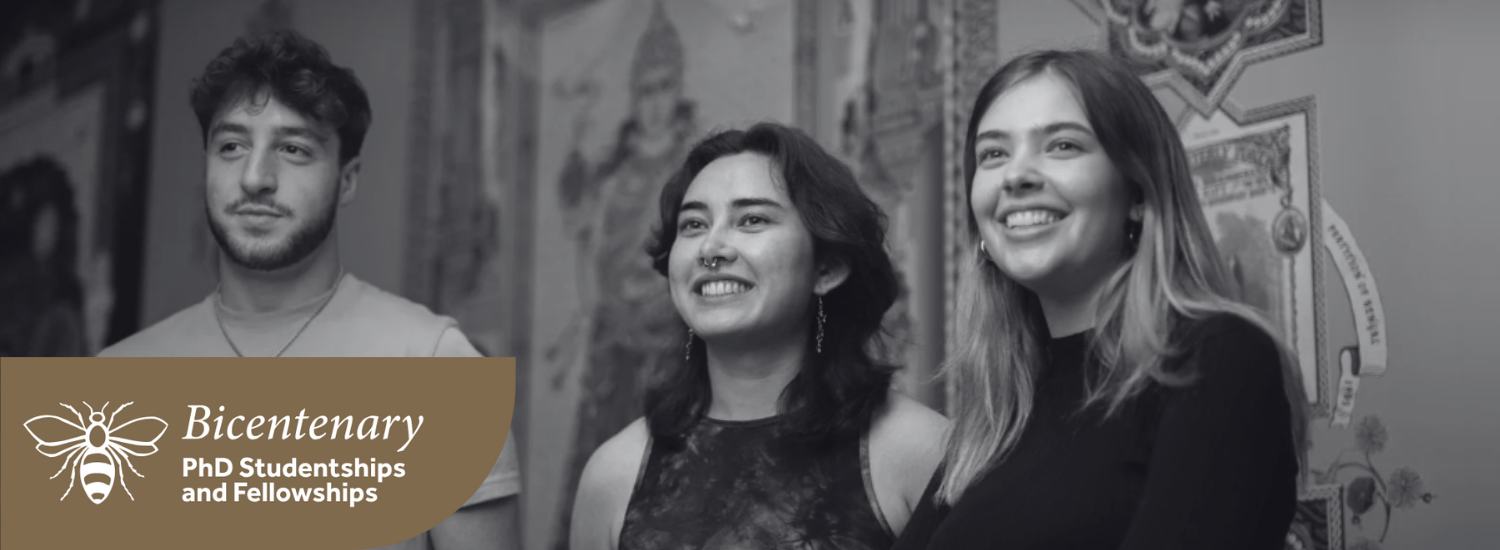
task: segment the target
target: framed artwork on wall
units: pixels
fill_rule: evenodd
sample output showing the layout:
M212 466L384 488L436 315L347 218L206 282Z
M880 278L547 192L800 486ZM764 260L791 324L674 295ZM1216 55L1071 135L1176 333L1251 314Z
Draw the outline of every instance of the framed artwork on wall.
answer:
M45 355L86 356L135 331L139 324L144 231L156 39L155 2L143 1L94 6L86 2L35 3L7 22L0 79L0 226L0 257L0 285L7 304L0 311L0 355Z
M1242 289L1244 299L1277 325L1298 357L1307 401L1317 416L1330 415L1338 375L1323 358L1324 329L1322 211L1316 150L1316 113L1313 98L1304 98L1246 111L1227 101L1212 118L1190 113L1180 128L1205 216L1219 250Z

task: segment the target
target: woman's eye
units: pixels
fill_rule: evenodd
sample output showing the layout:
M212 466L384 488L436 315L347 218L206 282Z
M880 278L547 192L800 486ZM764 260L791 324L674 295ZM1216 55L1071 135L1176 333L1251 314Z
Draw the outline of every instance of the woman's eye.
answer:
M241 148L240 144L236 143L231 142L220 145L218 151L221 153L229 153L237 151Z
M1003 149L995 148L988 148L980 150L977 156L978 160L982 162L993 160L1005 159L1006 153Z
M1076 143L1071 141L1060 141L1052 144L1052 149L1054 150L1066 152L1082 152L1082 147Z
M300 146L296 145L284 145L282 150L293 155L304 156L308 156L308 150Z
M678 228L679 232L684 232L692 230L702 229L705 225L701 220L689 219L680 222Z
M769 222L768 218L758 215L748 215L741 219L741 226L754 225L762 225Z

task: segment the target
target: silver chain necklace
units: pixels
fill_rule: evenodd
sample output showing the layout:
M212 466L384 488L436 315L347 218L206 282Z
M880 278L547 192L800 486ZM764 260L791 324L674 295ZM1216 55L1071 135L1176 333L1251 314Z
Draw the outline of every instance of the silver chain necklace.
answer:
M323 311L333 299L342 283L345 273L341 270L328 296L302 324L291 337L272 357L281 357ZM237 357L245 357L244 353L237 346L229 334L219 311L217 304L214 308L215 319L226 342Z

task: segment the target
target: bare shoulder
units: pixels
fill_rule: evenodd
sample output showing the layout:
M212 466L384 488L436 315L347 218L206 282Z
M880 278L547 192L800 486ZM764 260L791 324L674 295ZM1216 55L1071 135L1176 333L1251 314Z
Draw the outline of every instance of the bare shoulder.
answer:
M950 422L937 412L914 400L893 391L886 406L878 413L871 426L868 445L871 479L881 510L894 533L901 532L942 459Z
M649 441L649 434L644 418L638 418L622 430L610 438L592 453L585 467L579 490L592 481L597 485L612 485L623 482L627 491L633 486Z
M909 479L902 482L903 492L909 492L914 483L918 492L924 487L927 479L941 461L949 427L949 420L925 405L897 392L892 392L884 409L877 415L872 424L869 437L871 461L888 467L884 470L904 476L913 476L921 479Z
M935 446L940 448L945 441L949 423L948 419L925 405L897 392L892 392L884 409L877 415L872 424L870 437L872 446L877 445L889 451L900 452L904 449L919 450Z
M575 550L611 549L615 548L625 511L634 488L650 439L644 418L639 418L608 440L592 453L583 471L574 503L570 531L571 547Z

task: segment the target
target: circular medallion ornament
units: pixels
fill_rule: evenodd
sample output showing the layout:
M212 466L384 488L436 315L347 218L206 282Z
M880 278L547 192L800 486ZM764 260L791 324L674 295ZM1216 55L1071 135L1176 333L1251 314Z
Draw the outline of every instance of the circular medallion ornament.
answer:
M1286 208L1279 213L1272 222L1272 237L1277 249L1286 254L1295 254L1306 244L1308 233L1308 220L1302 212L1295 208Z

